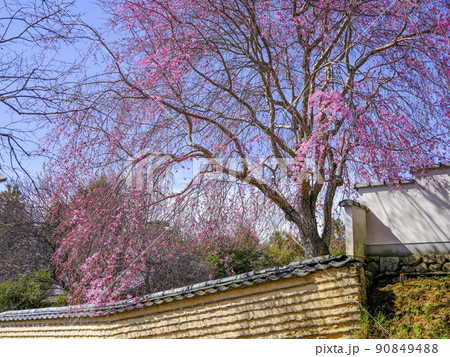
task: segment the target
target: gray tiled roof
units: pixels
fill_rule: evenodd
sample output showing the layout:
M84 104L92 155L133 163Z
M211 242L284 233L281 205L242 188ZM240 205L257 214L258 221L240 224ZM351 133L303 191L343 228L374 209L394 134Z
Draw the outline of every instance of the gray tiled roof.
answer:
M362 205L358 202L348 199L338 202L340 207L352 206L356 206L368 211L369 210L366 206Z
M360 183L355 183L354 188L358 190L364 188L376 187L385 186L390 186L400 184L400 185L409 184L415 183L417 181L414 179L407 179L409 180L391 181L370 182ZM426 168L427 170L431 170L443 168L449 168L450 166L450 162L443 162L445 163L440 163Z
M387 186L397 185L397 184L401 185L408 184L412 184L416 182L416 180L414 179L408 179L410 180L390 181L371 182L367 183L358 183L354 185L354 188L357 189L374 187Z
M286 266L254 271L221 279L204 282L175 289L159 292L135 299L125 300L113 303L100 305L94 305L90 304L64 307L55 307L26 310L8 311L0 313L0 321L29 320L45 319L68 318L76 318L98 316L103 316L120 312L133 310L139 308L190 298L199 295L210 294L231 289L277 280L281 278L301 277L309 274L314 271L326 269L332 267L341 267L357 260L344 256L335 257L329 256L323 256L292 263Z

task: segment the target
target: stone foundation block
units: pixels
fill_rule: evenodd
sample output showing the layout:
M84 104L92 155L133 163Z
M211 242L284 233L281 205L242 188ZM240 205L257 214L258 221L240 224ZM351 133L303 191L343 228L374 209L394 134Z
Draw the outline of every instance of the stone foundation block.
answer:
M420 264L415 267L415 271L418 273L424 273L428 271L428 267L427 264L423 263Z
M446 272L450 272L450 262L446 262L448 263L443 264L442 269L442 271Z
M429 264L437 263L436 262L436 256L434 255L425 255L423 258L423 262Z
M380 257L380 271L383 273L397 272L400 259L399 257Z
M373 274L374 275L376 275L378 273L379 269L379 265L375 262L370 262L367 267L367 270Z
M429 267L430 270L434 272L440 271L442 266L441 264L430 264Z
M415 268L413 266L406 265L402 266L401 271L401 272L406 273L411 273L415 272Z
M402 258L402 262L406 265L412 266L416 266L422 263L423 259L421 256L416 255L412 255L410 256L409 256Z

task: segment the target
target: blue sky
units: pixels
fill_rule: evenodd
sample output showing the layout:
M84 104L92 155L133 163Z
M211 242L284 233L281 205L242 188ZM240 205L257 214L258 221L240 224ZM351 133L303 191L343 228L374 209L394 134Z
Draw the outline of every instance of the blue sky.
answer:
M17 115L5 106L0 106L1 115L0 126L5 133L10 130L16 133L20 131L21 146L28 152L32 154L30 157L21 154L20 158L21 164L31 176L36 176L42 171L42 167L47 158L36 154L38 148L46 134L46 129L32 116L25 117ZM101 28L105 22L107 15L100 7L96 1L88 0L74 0L74 8L65 8L64 10L71 15L78 13L82 14L81 19L87 24L97 29ZM56 54L56 59L69 62L73 62L75 57L84 55L89 47L88 41L84 42L79 41L72 47L66 47ZM3 155L4 162L0 162L3 168L0 171L8 177L8 181L0 183L0 190L4 189L6 183L18 179L17 175L23 178L24 174L19 170L15 173L8 169L7 155ZM28 47L23 54L31 53ZM54 0L55 4L60 3Z

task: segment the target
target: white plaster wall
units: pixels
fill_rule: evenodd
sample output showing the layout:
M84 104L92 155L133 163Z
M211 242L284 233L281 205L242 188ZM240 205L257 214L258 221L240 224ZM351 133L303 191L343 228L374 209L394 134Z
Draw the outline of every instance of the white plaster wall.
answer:
M389 253L414 253L423 254L437 252L450 252L450 167L444 167L431 170L428 179L417 179L416 183L402 184L400 188L386 186L364 187L359 189L360 198L359 202L370 210L366 219L367 224L365 246L366 255L378 254L385 255Z

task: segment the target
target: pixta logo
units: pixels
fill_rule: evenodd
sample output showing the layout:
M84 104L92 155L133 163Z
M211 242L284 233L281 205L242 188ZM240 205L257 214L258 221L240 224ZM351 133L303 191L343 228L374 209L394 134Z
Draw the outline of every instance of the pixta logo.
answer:
M251 183L251 180L256 179L269 182L276 177L277 182L291 182L293 177L299 180L314 178L322 184L324 180L320 172L314 169L314 163L309 163L300 169L296 170L295 161L290 158L279 159L275 158L268 158L254 159L250 162L244 162L239 159L231 158L227 159L211 158L177 158L176 156L143 149L127 161L126 180L128 186L149 192L160 191L173 192L192 184L197 185L207 178L208 182L213 180L232 184L237 182L244 183Z

